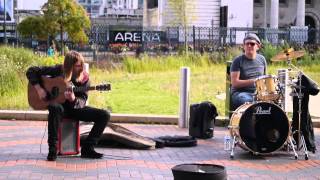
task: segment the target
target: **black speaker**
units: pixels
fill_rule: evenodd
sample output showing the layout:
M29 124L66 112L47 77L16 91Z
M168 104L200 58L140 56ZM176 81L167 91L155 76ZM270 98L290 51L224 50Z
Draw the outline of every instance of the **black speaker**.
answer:
M199 104L192 104L190 107L189 129L189 135L193 137L205 139L214 137L213 136L214 130L215 119L218 114L216 108L211 102L207 101L206 101Z

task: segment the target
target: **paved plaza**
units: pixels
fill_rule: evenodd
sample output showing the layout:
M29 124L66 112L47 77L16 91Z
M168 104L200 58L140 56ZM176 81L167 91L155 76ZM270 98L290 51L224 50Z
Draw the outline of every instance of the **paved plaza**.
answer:
M178 164L187 163L194 163L217 164L225 166L227 171L228 179L320 179L320 162L319 153L314 154L310 154L309 160L305 160L302 151L297 161L295 160L292 152L280 151L273 152L273 155L261 156L254 156L240 148L236 148L235 157L234 161L229 159L229 152L223 150L223 138L227 131L225 127L215 127L214 138L206 140L198 140L198 145L194 147L175 148L169 147L151 150L142 150L130 149L122 147L98 147L97 151L105 153L105 158L97 160L83 159L78 156L74 156L58 157L57 162L50 162L46 161L46 157L48 150L46 141L47 137L45 132L46 126L46 121L26 121L0 120L0 179L111 179L173 179L171 168ZM120 124L120 125L141 135L148 137L154 137L166 135L188 135L188 130L179 128L175 125L158 125L136 124ZM318 149L319 149L320 129L315 128L315 131Z

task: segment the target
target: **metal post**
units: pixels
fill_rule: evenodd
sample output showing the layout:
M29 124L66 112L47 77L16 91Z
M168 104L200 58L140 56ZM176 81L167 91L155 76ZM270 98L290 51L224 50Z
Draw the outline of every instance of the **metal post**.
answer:
M226 96L225 107L225 111L226 117L227 115L230 120L232 113L231 96L231 82L230 73L230 69L232 62L233 61L227 61L226 64L227 62L226 71Z
M195 30L195 26L193 26L193 52L196 52L194 51L196 46L196 41L195 36L196 36L195 32L196 34Z
M7 44L6 29L6 17L7 19L6 14L6 0L4 0L4 27L3 25L4 33L4 44Z
M84 71L89 74L89 64L88 63L84 63ZM90 105L89 104L89 99L88 98L90 97L88 97L86 102L86 106Z
M179 119L178 126L181 128L187 128L189 123L189 98L190 80L190 68L188 67L182 67L180 70L180 106Z

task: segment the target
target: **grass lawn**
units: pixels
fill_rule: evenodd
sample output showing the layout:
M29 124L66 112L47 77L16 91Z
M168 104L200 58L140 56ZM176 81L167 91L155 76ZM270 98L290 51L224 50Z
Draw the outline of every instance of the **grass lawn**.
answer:
M91 68L90 70L91 84L94 85L105 82L112 83L112 90L109 92L101 92L91 91L89 94L89 104L95 106L108 109L115 113L150 114L178 115L179 111L179 96L180 70L171 70L163 72L128 73L123 71L114 71L110 72L106 70ZM220 115L225 115L225 100L221 98L225 92L226 86L226 64L215 64L207 67L191 67L190 99L190 103L196 103L208 100L214 103L217 108ZM25 77L21 76L21 81L22 87L18 92L8 96L0 96L0 109L30 109L27 101L26 86L27 86ZM317 82L320 82L320 78L319 73L320 65L312 65L301 68L308 76ZM276 75L278 69L287 68L287 65L282 65L276 64L269 67L268 74Z
M167 114L176 115L179 111L179 95L180 71L156 72L133 74L129 74L121 72L115 72L111 73L95 69L94 71L90 71L92 82L97 83L105 81L112 83L112 91L107 93L91 92L89 103L102 107L107 107L113 112L123 113L148 114ZM225 71L221 71L226 67L223 65L216 65L211 67L191 70L190 95L190 103L200 102L206 100L210 100L217 106L220 112L224 112L224 101L215 98L216 95L225 91Z

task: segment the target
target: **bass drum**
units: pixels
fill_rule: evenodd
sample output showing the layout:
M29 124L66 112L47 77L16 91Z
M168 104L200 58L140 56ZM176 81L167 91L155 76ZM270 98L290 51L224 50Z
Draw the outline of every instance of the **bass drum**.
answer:
M289 135L289 123L288 118L284 111L278 106L272 103L266 102L260 102L256 103L248 103L244 104L237 109L236 109L231 118L230 123L230 132L232 136L238 137L238 144L243 148L252 152L256 154L266 154L270 153L279 149L283 146L287 139Z

